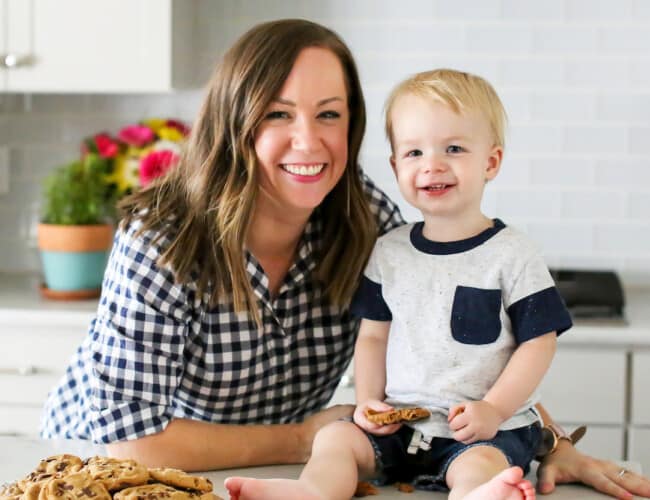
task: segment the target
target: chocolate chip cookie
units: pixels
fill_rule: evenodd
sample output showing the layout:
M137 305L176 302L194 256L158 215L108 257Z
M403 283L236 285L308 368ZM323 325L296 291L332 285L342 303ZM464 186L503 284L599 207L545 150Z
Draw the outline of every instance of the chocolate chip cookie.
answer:
M133 486L146 484L149 479L149 474L147 468L143 465L131 459L119 459L107 457L94 456L84 461L82 471L87 473L94 480L102 483L108 491L114 491L128 487Z
M40 491L39 500L75 500L85 498L96 500L113 500L110 494L102 483L94 480L86 472L75 472L59 478L54 478L46 482Z
M158 483L151 484L127 488L114 494L114 500L140 500L144 499L149 500L209 500L221 499L211 493L206 493L195 491L181 490L165 484Z
M203 492L208 492L212 491L213 486L211 481L204 477L191 475L179 469L167 468L151 468L149 471L150 476L155 480L161 483L179 488L195 490Z
M428 409L417 407L412 407L408 408L404 408L391 410L383 412L378 412L371 409L367 409L365 415L368 420L379 425L386 425L423 419L429 417L430 413Z

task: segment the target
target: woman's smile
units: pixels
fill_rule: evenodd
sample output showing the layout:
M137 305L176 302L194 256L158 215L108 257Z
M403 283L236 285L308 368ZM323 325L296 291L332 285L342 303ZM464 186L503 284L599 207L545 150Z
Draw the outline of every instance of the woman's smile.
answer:
M284 163L279 166L286 172L291 175L293 179L299 182L315 182L321 179L323 175L323 172L327 166L327 163Z

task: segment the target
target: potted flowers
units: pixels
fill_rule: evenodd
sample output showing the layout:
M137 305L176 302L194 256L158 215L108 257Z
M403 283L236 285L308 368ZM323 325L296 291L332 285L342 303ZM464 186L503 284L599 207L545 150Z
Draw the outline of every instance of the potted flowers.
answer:
M107 133L100 133L85 139L82 144L80 159L58 168L45 180L42 221L38 226L38 240L45 282L40 289L47 298L72 299L95 297L99 295L105 266L111 246L116 213L115 204L121 197L138 189L164 173L177 162L182 141L190 130L180 121L155 119L124 127L115 138Z

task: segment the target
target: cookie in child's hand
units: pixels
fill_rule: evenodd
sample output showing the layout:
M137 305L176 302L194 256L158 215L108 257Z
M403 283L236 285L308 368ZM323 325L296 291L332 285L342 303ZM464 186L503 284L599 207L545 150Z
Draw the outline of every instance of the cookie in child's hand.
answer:
M411 407L407 408L394 409L387 411L379 412L370 408L366 409L365 415L368 420L379 425L386 425L404 422L419 420L430 417L430 413L427 409L419 407Z

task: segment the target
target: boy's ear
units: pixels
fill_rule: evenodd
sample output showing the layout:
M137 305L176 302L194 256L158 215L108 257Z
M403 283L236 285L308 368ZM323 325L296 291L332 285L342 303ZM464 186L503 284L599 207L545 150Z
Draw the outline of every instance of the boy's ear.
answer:
M498 173L499 172L503 156L503 148L500 146L494 146L488 158L486 172L486 181L489 181L495 178Z
M389 157L389 161L391 165L393 171L396 176L396 167L394 154Z

